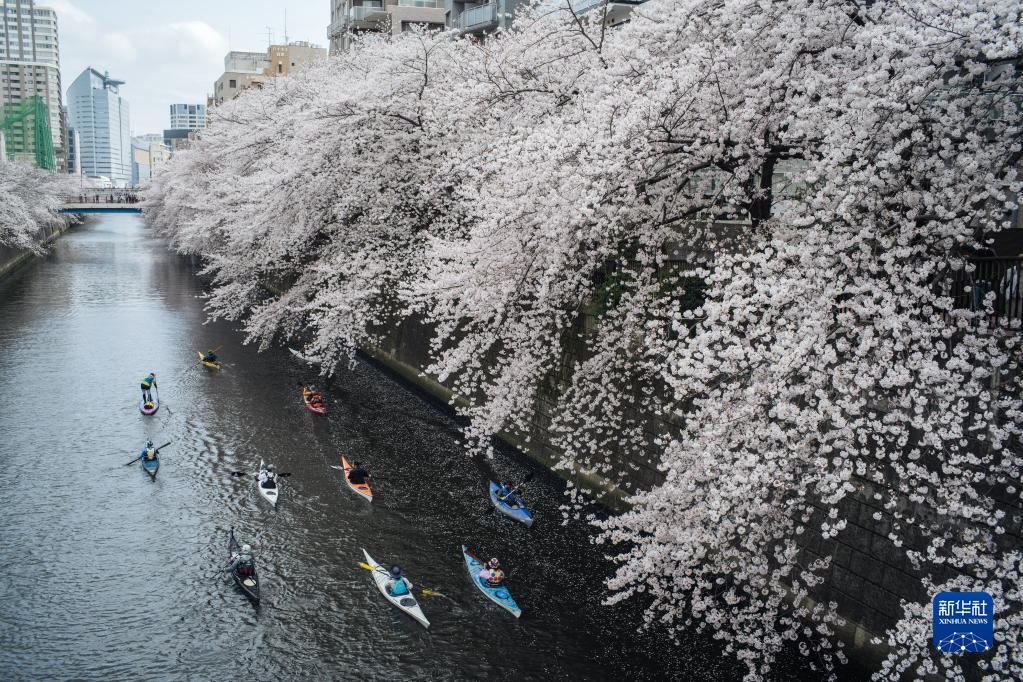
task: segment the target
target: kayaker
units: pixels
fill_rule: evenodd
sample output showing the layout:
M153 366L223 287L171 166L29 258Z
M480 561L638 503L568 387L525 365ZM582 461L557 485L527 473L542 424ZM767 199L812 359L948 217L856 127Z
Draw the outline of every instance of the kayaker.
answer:
M271 489L277 487L276 482L277 475L273 465L268 465L266 469L260 472L259 477L260 485L264 488Z
M348 479L351 483L356 485L365 484L370 477L369 472L363 468L360 462L356 461L353 468L348 472Z
M235 556L231 564L226 568L224 572L231 572L237 568L240 575L250 575L253 571L253 559L250 545L246 544L241 547L241 553Z
M143 400L147 403L152 403L152 397L150 392L152 387L156 386L155 376L155 372L151 372L142 380L141 385Z
M315 389L307 387L303 389L303 393L310 405L317 408L322 407L323 402L323 398L321 393Z
M403 579L401 567L397 565L392 565L388 574L391 581L388 590L391 595L396 597L405 595L409 593L408 587Z
M500 564L497 558L491 558L484 566L484 568L479 572L478 576L480 580L485 581L487 585L494 587L501 585L504 581L505 577L504 571L500 569Z
M203 362L215 363L217 360L217 356L214 350L209 350L203 357Z
M153 441L147 440L144 448L141 454L146 460L152 460L155 456L156 452Z
M498 498L503 501L508 500L508 498L513 498L508 501L514 501L514 490L511 481L503 481L499 484L498 491Z

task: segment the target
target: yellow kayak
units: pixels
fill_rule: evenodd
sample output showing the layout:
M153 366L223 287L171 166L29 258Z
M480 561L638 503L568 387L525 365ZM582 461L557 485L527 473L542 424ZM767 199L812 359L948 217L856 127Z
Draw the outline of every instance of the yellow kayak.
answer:
M202 362L202 364L208 368L213 369L219 370L221 368L219 362L210 362L203 360L205 354L201 352L197 351L197 354Z

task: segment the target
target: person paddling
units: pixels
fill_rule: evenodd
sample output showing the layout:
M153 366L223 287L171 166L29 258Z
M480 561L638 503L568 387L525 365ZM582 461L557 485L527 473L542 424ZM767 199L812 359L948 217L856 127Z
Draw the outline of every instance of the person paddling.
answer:
M213 363L217 363L217 356L214 350L209 350L204 354L203 358L203 362Z
M366 484L370 476L369 472L363 468L360 462L356 461L353 468L349 470L348 479L353 485L359 485Z
M321 408L323 404L323 397L321 393L314 388L308 387L303 387L303 394L309 404L314 407Z
M145 446L140 454L140 459L148 460L151 461L157 455L157 451L152 440L151 439L147 439Z
M388 587L388 592L395 597L403 596L409 594L409 590L402 575L402 571L399 565L392 565L387 575L391 581Z
M155 372L151 372L141 381L142 396L146 404L152 403L151 389L156 386Z
M498 498L503 501L515 502L515 490L512 485L511 481L503 481L499 483L498 492Z
M261 471L259 475L259 483L263 488L272 489L277 487L277 474L272 464L267 466L266 469Z
M223 571L227 573L237 569L239 574L244 576L253 574L254 567L253 558L251 552L251 548L249 544L244 544L241 548L241 552L234 557L230 565Z
M504 581L505 575L497 558L491 558L484 566L478 575L479 579L484 582L489 586L494 587L500 586Z

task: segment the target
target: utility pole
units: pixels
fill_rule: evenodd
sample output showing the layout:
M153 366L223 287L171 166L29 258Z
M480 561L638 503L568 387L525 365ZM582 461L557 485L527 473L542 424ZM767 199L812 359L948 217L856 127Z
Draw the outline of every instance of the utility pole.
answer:
M287 28L287 10L285 7L284 12L284 43L285 45L289 44L289 38Z

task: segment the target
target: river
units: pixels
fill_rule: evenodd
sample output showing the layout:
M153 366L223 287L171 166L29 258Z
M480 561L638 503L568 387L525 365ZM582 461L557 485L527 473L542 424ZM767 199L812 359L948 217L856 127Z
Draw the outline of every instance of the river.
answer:
M304 410L297 385L316 373L281 348L258 354L229 323L205 323L201 282L188 262L172 253L133 214L93 217L56 242L50 254L0 284L0 670L4 679L144 679L587 680L732 679L740 672L733 661L699 638L675 647L658 633L637 633L637 605L604 607L602 581L612 568L582 524L561 525L561 482L508 450L493 459L466 457L455 417L429 399L362 359L328 384L329 414L325 419ZM445 595L419 598L432 627L426 630L386 602L360 567L363 547L383 564L400 563L415 584ZM463 542L482 555L501 558L513 594L525 613L519 621L489 602L471 585L459 550ZM254 540L263 598L255 608L224 575L228 529L233 526L242 541ZM535 470L527 495L539 520L530 530L493 512L486 481L496 476L518 480ZM362 462L379 477L372 505L345 489L337 466L341 452ZM288 472L276 511L258 497L252 478L231 472L253 472L261 458ZM147 437L168 446L155 482L130 461ZM156 371L162 406L156 417L142 417L137 408L139 380L150 370ZM226 367L220 374L192 365L196 350L218 346Z

